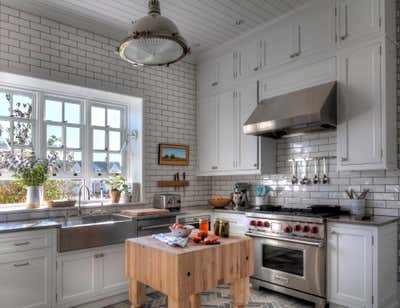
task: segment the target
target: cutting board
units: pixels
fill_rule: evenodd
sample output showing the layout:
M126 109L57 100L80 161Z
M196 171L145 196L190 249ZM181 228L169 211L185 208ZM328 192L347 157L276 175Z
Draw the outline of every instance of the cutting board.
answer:
M146 209L136 209L122 210L121 213L123 215L134 217L141 216L156 215L169 214L170 212L171 211L164 209L160 209L148 208Z

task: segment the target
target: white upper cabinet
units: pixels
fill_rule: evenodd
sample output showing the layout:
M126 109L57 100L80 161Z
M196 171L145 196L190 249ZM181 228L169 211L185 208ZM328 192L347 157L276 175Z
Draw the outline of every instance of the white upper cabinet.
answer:
M198 173L206 173L212 171L218 170L217 153L217 107L216 96L209 96L211 97L200 98L198 102L198 111L197 115L198 127Z
M258 157L259 145L258 147L259 138L255 136L245 135L243 132L243 125L254 111L257 105L257 83L253 82L250 82L238 88L236 92L235 108L237 112L237 123L240 124L236 126L238 144L238 155L236 164L236 168L244 170L256 170L258 167Z
M256 39L250 42L243 44L239 47L237 52L238 58L238 78L247 77L261 70L264 64L263 53L263 45L261 40Z
M396 114L395 88L394 84L395 76L390 67L395 65L395 54L393 44L387 40L377 40L340 52L338 58L338 170L354 170L385 169L395 167L396 139L394 131L396 130L396 122L392 114Z
M237 67L238 69L238 56L236 51L234 52L230 52L218 58L217 57L216 65L219 69L217 70L219 71L217 81L217 87L221 88L225 88L229 87L232 83L233 81L237 79L238 72Z
M217 124L218 144L217 150L218 160L218 169L226 171L232 170L236 167L235 162L236 164L235 156L237 139L235 135L235 129L237 125L235 119L235 115L236 111L234 107L234 102L235 90L230 90L220 94L218 98Z
M207 61L201 64L198 68L197 83L197 87L198 93L199 95L212 93L216 88L218 86L219 74L219 66L217 62L215 61Z
M395 21L396 4L396 0L336 0L336 35L340 46L346 47L350 45L375 36L382 33L386 34L388 38L395 42L396 38Z

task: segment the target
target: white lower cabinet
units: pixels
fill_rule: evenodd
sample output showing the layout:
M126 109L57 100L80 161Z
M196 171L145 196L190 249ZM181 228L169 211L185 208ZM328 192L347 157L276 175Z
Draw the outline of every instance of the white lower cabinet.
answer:
M0 307L15 308L49 308L54 307L54 282L53 278L54 272L55 230L45 231L39 231L5 233L0 235Z
M125 252L124 245L119 245L115 246L105 247L81 251L71 252L60 254L57 258L57 307L69 307L97 300L124 292L128 291L128 284L124 272L125 258Z
M393 223L382 227L376 227L348 224L328 223L327 271L327 292L328 300L332 307L365 308L393 308L397 306L397 223Z

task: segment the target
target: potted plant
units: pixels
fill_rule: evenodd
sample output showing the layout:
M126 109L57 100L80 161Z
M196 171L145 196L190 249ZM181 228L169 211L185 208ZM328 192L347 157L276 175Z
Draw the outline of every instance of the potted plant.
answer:
M128 189L128 185L126 183L126 178L121 175L116 175L106 179L102 180L101 182L107 184L110 190L111 200L112 203L119 203L120 198L121 196L121 192Z
M28 208L36 208L40 206L41 202L41 193L43 189L43 185L46 181L48 177L49 169L58 169L60 166L56 156L51 156L47 159L40 159L36 157L34 153L17 154L9 153L4 153L0 160L0 167L7 167L7 169L13 171L13 176L25 186L27 191L26 202Z

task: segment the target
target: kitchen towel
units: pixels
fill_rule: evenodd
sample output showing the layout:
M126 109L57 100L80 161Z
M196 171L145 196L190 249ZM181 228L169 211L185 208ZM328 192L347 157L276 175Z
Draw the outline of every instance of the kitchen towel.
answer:
M153 234L152 237L171 246L178 246L184 248L187 244L189 240L189 237L185 238L170 236L165 235L164 233L159 233L161 234Z

